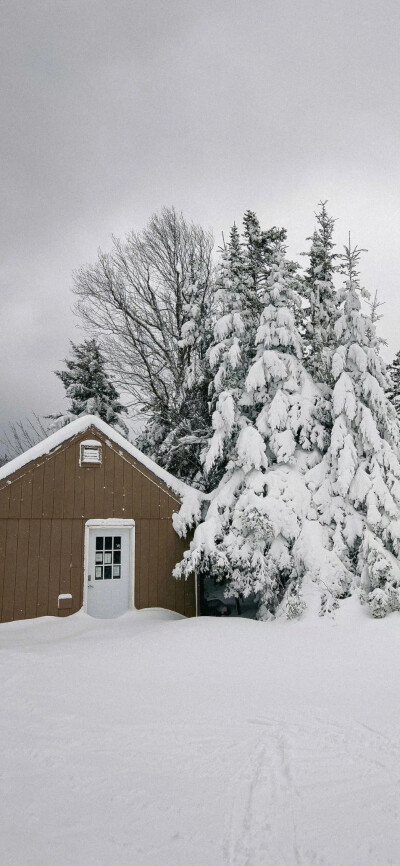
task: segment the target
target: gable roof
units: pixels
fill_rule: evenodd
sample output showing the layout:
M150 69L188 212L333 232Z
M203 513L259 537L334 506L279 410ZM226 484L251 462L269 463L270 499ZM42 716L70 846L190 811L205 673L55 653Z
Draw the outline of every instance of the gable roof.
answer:
M112 427L96 416L86 415L78 418L52 434L0 468L0 481L7 478L29 463L51 452L68 440L85 431L91 427L95 428L113 443L126 452L161 481L182 499L189 494L197 494L198 498L202 499L204 495L174 476L145 455Z

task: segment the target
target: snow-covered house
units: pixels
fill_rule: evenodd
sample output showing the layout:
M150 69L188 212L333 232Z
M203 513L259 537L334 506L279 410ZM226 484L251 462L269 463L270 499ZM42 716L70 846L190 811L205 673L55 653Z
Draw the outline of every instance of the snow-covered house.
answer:
M196 614L196 591L194 579L174 580L172 570L189 545L190 538L182 540L174 530L172 516L179 511L183 497L190 492L192 498L200 495L149 459L112 428L95 416L85 416L72 422L0 469L0 622L49 615L66 615L77 611L83 606L91 615L107 617L117 616L130 608L163 607L191 617Z

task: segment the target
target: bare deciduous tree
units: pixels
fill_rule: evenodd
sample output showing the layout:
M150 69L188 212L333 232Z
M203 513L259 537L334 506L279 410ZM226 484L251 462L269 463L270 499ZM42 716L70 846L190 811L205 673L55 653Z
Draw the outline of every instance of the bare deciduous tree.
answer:
M49 435L49 426L44 423L40 417L35 414L31 417L28 417L17 421L10 425L8 432L5 432L0 442L4 449L4 454L0 459L0 466L18 456L44 439Z
M155 214L142 232L132 232L123 240L114 238L111 253L99 251L96 264L83 267L75 274L75 292L78 298L77 310L89 330L100 342L116 384L131 395L136 409L144 413L153 425L152 441L166 438L173 429L182 428L182 435L173 447L178 450L177 465L183 460L182 450L190 444L190 475L194 476L200 467L199 457L201 442L206 434L202 420L206 405L207 377L205 359L213 294L212 235L197 225L188 222L172 208L164 208L160 214ZM154 423L159 425L158 435L154 436ZM168 457L157 454L165 465Z

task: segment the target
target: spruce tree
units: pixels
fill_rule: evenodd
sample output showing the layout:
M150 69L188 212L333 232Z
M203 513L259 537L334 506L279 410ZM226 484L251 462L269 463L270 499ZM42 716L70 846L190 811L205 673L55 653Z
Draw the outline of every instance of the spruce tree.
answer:
M333 231L335 220L327 214L326 202L321 201L319 204L320 210L316 213L317 227L312 236L306 239L311 241L311 247L308 255L310 259L304 282L304 293L309 306L306 328L305 362L310 372L319 382L326 383L329 373L329 348L334 343L333 326L336 317L337 307L337 295L333 282L333 277L336 270L335 260L338 254L334 253ZM301 316L304 320L304 310Z
M228 244L224 247L216 283L216 304L219 314L214 326L214 333L208 356L213 377L210 388L213 434L205 453L205 469L209 479L215 483L220 480L228 463L238 430L253 419L251 403L244 392L244 382L249 365L256 353L256 334L263 305L263 286L270 273L276 245L284 241L285 231L274 227L267 231L261 231L258 219L252 211L246 211L243 220L243 236L242 240L235 224L232 228Z
M400 418L400 350L395 356L392 362L388 367L388 372L390 379L387 395L395 408L397 414Z
M118 428L124 433L128 434L128 429L120 415L127 412L126 408L120 403L118 393L111 381L105 369L105 360L95 339L90 339L78 345L71 342L72 355L71 359L65 359L67 370L55 371L55 375L62 381L66 391L66 396L70 402L67 413L51 416L55 422L54 427L61 427L68 423L76 417L88 414L96 415L111 426Z
M244 408L240 406L238 400L242 392L248 357L254 341L256 325L256 314L255 309L257 298L254 281L249 273L248 264L236 225L231 230L229 242L222 251L222 258L217 277L216 288L216 304L219 312L219 316L214 326L213 340L209 350L209 362L213 377L210 388L213 433L205 454L205 471L213 480L220 479L230 454L232 439L245 422Z
M191 548L175 571L176 576L185 576L194 571L201 575L210 573L227 582L227 593L236 596L254 593L259 597L259 618L270 618L283 605L290 616L302 610L301 582L306 571L318 570L322 566L341 570L341 564L323 550L317 565L309 542L308 525L313 518L310 495L305 482L305 472L319 458L325 445L325 432L317 417L318 391L302 362L302 342L297 328L295 311L301 304L297 279L290 262L286 261L283 243L278 241L269 263L268 274L259 290L263 306L259 317L253 356L246 358L246 374L239 383L228 412L221 420L232 435L229 458L222 480L214 493L205 519L197 528Z
M243 245L245 252L248 272L253 293L255 289L258 296L258 301L254 313L259 316L262 310L263 285L270 272L272 258L276 244L283 243L286 237L286 229L280 229L274 226L268 230L261 230L258 218L253 211L247 210L243 218L243 229L244 241ZM297 265L288 262L288 267L297 271Z
M314 491L313 501L318 510L319 520L329 528L331 543L347 571L344 579L328 586L327 604L351 593L359 585L362 599L367 602L374 616L382 616L400 606L400 569L398 561L400 550L400 493L399 426L395 411L387 396L388 378L384 363L379 353L380 342L370 317L362 311L361 298L365 292L361 289L358 269L361 250L351 246L350 239L342 259L344 263L345 285L339 296L340 302L334 328L337 344L331 355L330 372L334 385L332 396L332 429L330 445L322 461L309 475L309 482Z

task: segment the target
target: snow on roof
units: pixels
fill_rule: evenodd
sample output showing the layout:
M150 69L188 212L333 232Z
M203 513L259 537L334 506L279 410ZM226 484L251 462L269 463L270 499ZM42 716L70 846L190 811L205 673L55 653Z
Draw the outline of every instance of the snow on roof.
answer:
M181 498L190 494L197 494L201 500L204 495L177 478L161 467L150 458L144 454L114 429L95 415L85 415L71 422L0 468L0 481L8 477L32 461L50 453L68 440L93 426L116 445L125 451L147 469Z

